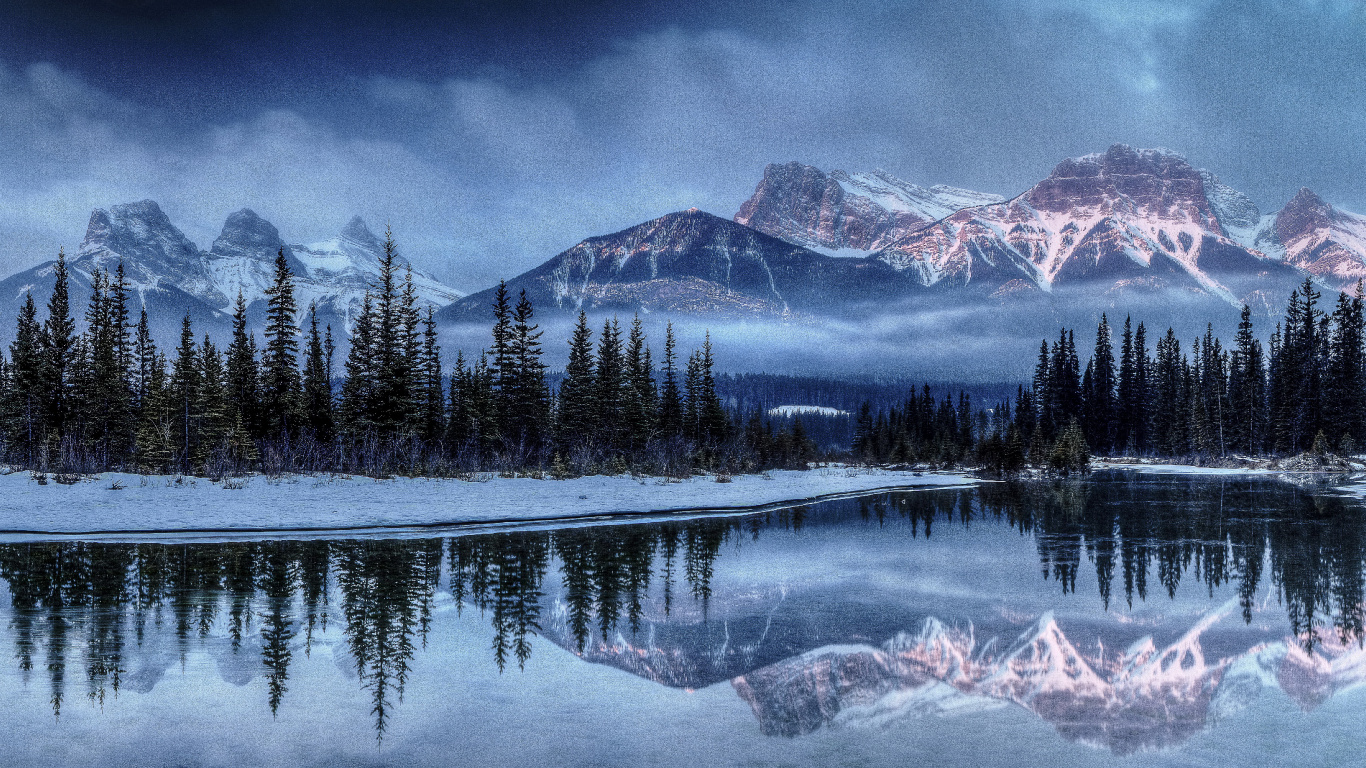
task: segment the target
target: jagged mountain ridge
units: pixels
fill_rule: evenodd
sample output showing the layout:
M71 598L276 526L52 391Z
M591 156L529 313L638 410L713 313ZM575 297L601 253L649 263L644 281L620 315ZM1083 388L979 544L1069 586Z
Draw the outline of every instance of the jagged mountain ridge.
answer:
M958 196L964 204L935 221L881 239L881 249L870 256L911 275L921 286L941 285L999 297L1076 288L1106 292L1173 289L1209 295L1231 305L1247 303L1264 310L1278 307L1294 282L1309 274L1331 288L1344 290L1366 273L1366 218L1337 210L1305 189L1280 212L1264 218L1251 199L1224 184L1211 172L1194 168L1181 155L1168 151L1115 145L1105 152L1062 161L1042 182L1010 200L980 202L980 197ZM829 202L840 197L828 187L849 174L838 170L827 177L817 169L793 163L766 168L765 177L734 218L794 243L844 246L836 232L870 230L891 215L891 208L861 205L853 218Z
M254 323L262 320L277 253L283 252L295 277L296 300L301 310L317 303L320 321L348 331L360 308L364 293L378 276L382 242L355 216L336 238L311 245L286 244L275 226L247 208L229 214L219 235L205 252L181 232L154 201L145 200L93 211L81 246L68 259L75 312L79 313L88 299L92 275L98 270L114 271L122 262L133 296L148 306L149 315L162 325L177 324L186 311L205 331L224 324L240 291ZM0 280L0 311L12 316L30 290L38 302L45 302L51 290L53 261ZM414 269L415 292L422 303L442 307L462 294Z
M768 165L756 190L734 217L735 221L808 248L833 255L864 256L888 246L912 232L963 208L1000 202L1002 197L939 185L928 189L903 181L883 171L850 174L839 169L828 175L813 167L794 162Z
M1248 303L1260 314L1275 314L1307 273L1329 288L1344 288L1366 273L1366 219L1334 209L1306 191L1277 215L1263 216L1253 201L1172 151L1115 145L1105 152L1062 160L1045 179L1013 199L941 186L926 189L883 173L826 172L794 162L772 165L727 228L697 210L672 214L611 234L589 238L507 283L514 293L524 289L538 310L628 312L779 318L902 314L1009 301L1050 324L1081 307L1127 308L1179 297L1191 316L1207 317ZM491 288L458 301L440 313L448 322L489 321Z
M907 281L884 264L866 259L844 259L827 256L700 210L694 209L667 215L610 235L590 238L561 253L545 263L506 282L513 296L524 290L537 311L576 312L582 310L659 312L737 317L765 316L779 318L838 310L852 304L898 295ZM461 299L440 311L438 316L447 321L484 321L491 317L492 288Z
M884 726L906 717L1017 705L1054 725L1063 737L1123 754L1177 745L1249 704L1266 689L1279 689L1307 712L1339 693L1366 683L1366 649L1326 636L1311 653L1302 648L1303 638L1267 635L1249 645L1229 645L1229 638L1246 639L1233 601L1202 616L1171 642L1159 647L1148 634L1117 651L1086 641L1084 651L1050 611L1010 633L944 623L932 615L907 624L919 630L889 632L888 625L906 617L853 613L854 607L816 618L793 606L781 617L774 611L782 596L756 594L733 605L711 607L721 616L691 615L685 607L668 616L646 603L639 631L619 630L576 649L563 602L550 605L543 635L588 661L611 666L673 688L700 688L727 680L751 708L764 734L796 737L824 727ZM1207 645L1226 649L1227 655L1209 653ZM1210 632L1222 633L1209 643Z

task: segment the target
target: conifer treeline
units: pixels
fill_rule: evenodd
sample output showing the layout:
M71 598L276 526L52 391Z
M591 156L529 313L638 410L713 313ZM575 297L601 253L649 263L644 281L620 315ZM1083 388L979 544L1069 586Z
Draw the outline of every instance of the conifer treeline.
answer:
M1244 306L1233 345L1226 348L1210 327L1186 349L1170 327L1150 349L1146 325L1126 317L1118 342L1105 315L1097 327L1092 351L1083 368L1073 330L1063 329L1056 340L1041 342L1031 387L1019 386L1015 400L974 412L966 395L936 401L927 385L918 396L913 390L903 407L874 413L866 404L858 417L853 452L856 459L879 462L975 463L1004 472L1030 465L1066 472L1084 469L1090 453L1199 458L1230 455L1275 455L1361 451L1366 437L1366 322L1363 318L1363 288L1359 282L1354 297L1341 292L1331 313L1319 308L1320 294L1308 278L1290 297L1284 319L1277 325L1266 350L1253 332L1251 308Z
M364 298L340 378L336 374L333 328L320 328L315 307L307 310L302 334L292 275L282 252L276 259L261 347L248 329L246 301L238 295L229 347L221 352L207 336L197 338L188 314L172 358L156 349L144 308L136 325L129 321L130 294L121 263L116 273L95 272L85 331L78 333L69 304L67 267L63 253L56 262L53 293L42 322L30 294L21 311L8 360L0 360L0 421L5 459L18 466L69 475L114 468L206 474L216 477L243 470L434 474L474 471L548 470L559 475L632 470L677 475L699 470L746 471L774 466L804 466L814 450L799 429L777 432L760 418L742 429L717 396L711 340L681 361L670 325L658 368L639 317L625 331L614 317L595 338L582 312L570 342L569 363L556 393L548 386L539 329L524 293L514 304L504 285L496 293L491 347L472 360L459 353L449 376L443 366L433 312L420 311L411 275L402 276L393 237L387 232L377 282Z
M1088 363L1081 369L1072 331L1064 331L1054 343L1042 343L1031 390L1021 388L1011 429L1017 431L1035 459L1046 451L1075 419L1089 448L1100 453L1167 457L1357 452L1366 437L1366 367L1362 285L1358 284L1354 297L1341 292L1331 313L1319 308L1320 294L1308 279L1290 295L1284 319L1278 323L1266 350L1254 334L1251 310L1244 306L1233 345L1226 348L1210 327L1185 348L1170 328L1150 350L1145 325L1126 318L1118 342L1118 357L1108 319L1102 316Z

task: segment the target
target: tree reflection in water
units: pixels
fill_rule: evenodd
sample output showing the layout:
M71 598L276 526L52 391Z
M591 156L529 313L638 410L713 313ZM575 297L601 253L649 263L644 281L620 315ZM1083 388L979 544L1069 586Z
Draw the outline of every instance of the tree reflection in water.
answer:
M476 609L492 624L492 659L501 672L509 663L525 666L550 606L562 611L571 649L582 653L594 637L641 633L648 602L656 600L666 618L686 599L706 622L713 595L713 569L723 551L739 551L771 531L849 525L890 535L931 536L935 526L971 526L978 521L1001 521L1036 540L1041 574L1069 594L1094 575L1101 604L1109 609L1116 580L1129 608L1154 590L1173 598L1182 579L1194 578L1209 591L1236 583L1244 621L1250 622L1265 567L1293 631L1308 652L1331 631L1341 643L1362 643L1366 542L1358 508L1332 495L1315 494L1286 483L1249 480L1160 480L1119 474L1093 482L989 484L981 488L881 495L743 517L420 539L237 542L216 544L27 543L0 545L0 573L10 592L9 627L18 668L27 683L37 663L47 681L53 713L60 716L68 685L68 661L82 664L85 693L98 706L121 687L127 648L144 644L149 633L173 634L181 661L217 627L228 636L234 654L248 654L247 637L259 640L259 669L267 681L267 707L275 714L288 691L289 669L297 652L308 653L337 610L352 664L371 701L377 736L382 739L391 710L402 698L414 655L428 638L435 595L445 584L458 610ZM557 574L558 588L547 594L547 576Z

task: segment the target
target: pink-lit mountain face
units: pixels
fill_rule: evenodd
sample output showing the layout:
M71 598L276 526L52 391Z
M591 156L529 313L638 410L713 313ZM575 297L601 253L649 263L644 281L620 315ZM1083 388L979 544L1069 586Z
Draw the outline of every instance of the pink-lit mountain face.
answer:
M1284 208L1261 227L1253 244L1314 275L1331 287L1343 290L1352 290L1358 280L1366 278L1366 217L1334 208L1307 188L1303 188Z
M881 173L866 175L822 171L793 163L769 166L753 196L741 208L735 220L806 247L842 250L841 255L865 254L913 277L915 283L998 297L1047 293L1077 287L1105 292L1170 290L1208 295L1233 305L1247 303L1262 309L1277 307L1292 284L1308 273L1332 288L1346 287L1366 272L1366 218L1333 209L1306 190L1276 215L1263 217L1251 200L1173 152L1115 145L1105 152L1061 161L1048 177L1012 200L940 187L924 190Z

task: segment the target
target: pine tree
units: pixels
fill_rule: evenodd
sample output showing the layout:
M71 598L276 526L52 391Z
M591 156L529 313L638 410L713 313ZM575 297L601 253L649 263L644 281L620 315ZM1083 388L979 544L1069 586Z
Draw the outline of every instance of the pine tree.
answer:
M41 328L36 318L36 307L30 292L19 313L14 341L10 345L9 396L6 408L7 431L19 461L28 466L37 466L41 460L39 455L46 428L45 394L46 380L44 368Z
M700 365L701 370L700 395L702 399L700 415L704 439L713 443L719 443L727 437L729 420L721 401L716 393L713 352L709 332L705 336Z
M540 340L542 333L532 321L534 309L523 290L511 317L510 340L511 362L514 367L512 398L504 400L504 405L511 408L510 435L532 449L538 448L545 436L549 423L549 394L546 383Z
M310 306L310 324L303 376L303 403L304 423L312 432L316 440L324 444L330 443L333 435L334 423L331 386L327 370L326 354L318 326L316 304Z
M471 372L466 366L462 350L457 352L457 358L451 375L450 402L447 419L446 440L449 445L456 448L464 447L471 439L474 433L470 397L473 385Z
M1184 368L1180 345L1173 330L1169 328L1165 337L1158 342L1153 398L1155 409L1153 421L1155 447L1163 455L1171 456L1184 453L1186 449L1182 435L1182 426L1186 421L1185 403Z
M581 312L569 343L569 354L564 377L559 387L557 417L557 439L562 447L569 448L591 441L596 432L598 412L595 369L595 361L592 349L592 335L585 312Z
M680 436L683 430L683 413L682 400L677 380L675 342L672 323L666 325L666 333L664 351L663 379L659 402L659 413L658 417L660 433L666 438Z
M156 353L154 347L148 347L148 356L144 358L146 375L143 379L143 399L139 414L137 441L140 462L143 467L155 471L163 470L171 464L175 451L174 424L176 417L176 398L166 379L166 364L164 356Z
M625 358L626 377L627 381L624 412L624 424L627 444L636 449L644 445L654 432L657 407L651 360L641 319L636 315L633 320L627 342Z
M240 421L248 434L258 436L265 434L260 411L260 373L258 365L256 343L253 335L248 332L247 305L240 290L234 306L231 341L227 350L226 369L226 384L229 421L233 423Z
M362 309L355 322L351 347L344 365L345 373L341 389L340 418L342 429L353 439L357 439L376 429L377 425L372 417L376 399L378 351L376 347L375 329L375 314L371 295L368 291L363 298Z
M214 452L224 451L236 425L229 413L225 367L223 357L206 333L202 341L199 355L200 369L200 381L198 409L200 419L199 450L196 455L196 463L205 464Z
M500 281L493 299L494 324L492 330L491 365L495 380L496 396L500 414L500 423L503 433L510 436L519 431L514 424L515 401L518 389L517 379L519 371L514 350L514 334L512 326L512 309L510 297L504 282Z
M1366 436L1366 360L1363 354L1363 347L1366 343L1366 330L1363 326L1363 283L1358 281L1354 298L1350 298L1344 293L1340 293L1332 318L1333 333L1330 342L1328 366L1324 388L1327 438L1333 446L1347 445L1355 449Z
M597 436L603 445L613 450L619 449L622 443L626 380L620 330L617 319L605 320L599 339L596 376Z
M1135 366L1133 336L1130 317L1126 315L1121 342L1121 352L1116 391L1115 414L1116 431L1115 436L1115 446L1122 452L1131 454L1137 451L1135 427L1136 414L1132 411L1135 394Z
M1134 341L1134 387L1130 405L1131 409L1130 421L1134 432L1133 442L1140 453L1145 454L1153 450L1150 425L1151 421L1152 384L1151 364L1146 345L1146 330L1144 322L1140 322L1135 330Z
M1229 444L1233 451L1256 453L1264 450L1265 375L1261 345L1254 335L1250 308L1245 305L1242 312L1234 348L1231 355L1228 386L1230 406L1230 415L1228 420Z
M290 434L298 428L301 382L297 364L298 352L297 327L295 323L297 308L295 303L292 272L281 248L277 256L272 284L265 292L267 297L267 326L265 331L266 343L262 360L262 379L261 384L265 433L272 437Z
M54 266L54 291L48 303L48 316L42 327L41 337L45 408L48 449L52 451L58 450L65 435L70 406L69 402L71 383L68 373L72 349L76 341L74 321L70 315L68 274L64 252L59 250L59 256Z
M151 334L145 305L141 312L134 343L134 392L136 406L139 412L145 407L149 399L153 369L157 362L157 353L156 346Z
M172 435L182 473L191 472L191 461L197 454L199 449L202 414L202 372L190 317L187 312L182 322L181 342L173 365L170 385L175 411Z
M1108 318L1103 314L1097 330L1094 352L1090 366L1092 373L1092 382L1086 405L1087 424L1086 431L1089 444L1099 450L1108 452L1114 447L1116 422L1115 405L1115 366Z
M421 378L420 387L422 394L421 412L422 434L426 441L433 444L440 440L445 430L445 392L436 324L433 310L429 305L423 323L423 336L421 352Z
M423 375L421 334L419 330L421 319L411 267L407 265L400 302L400 328L402 351L396 376L398 383L396 388L402 398L402 416L395 426L407 434L421 435L423 431L423 404L425 397L422 385Z

